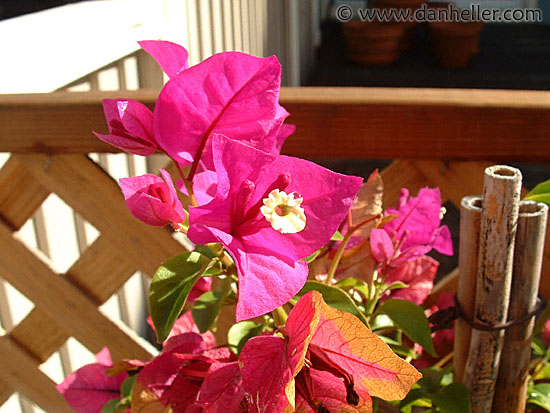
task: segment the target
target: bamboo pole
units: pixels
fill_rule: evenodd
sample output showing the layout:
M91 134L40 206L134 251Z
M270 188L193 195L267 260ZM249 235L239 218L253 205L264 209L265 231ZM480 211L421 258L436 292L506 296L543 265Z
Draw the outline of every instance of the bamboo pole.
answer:
M521 172L514 168L498 165L489 167L485 171L482 212L481 217L474 317L475 322L489 327L505 323L507 319L513 264L513 250L518 216L521 185ZM464 375L464 382L470 393L473 413L491 411L493 396L498 373L499 360L503 344L504 330L484 331L475 328L472 332L469 353Z
M512 287L513 294L511 295L508 316L509 321L518 320L528 315L536 306L540 280L543 257L548 208L545 204L532 201L521 201L519 215L514 251L514 257ZM515 413L523 412L525 408L529 365L531 353L530 345L535 321L535 316L506 330L505 338L493 403L495 411L505 411Z
M457 293L457 298L465 314L471 319L473 316L475 297L479 240L480 223L482 208L482 196L467 196L461 199L460 225L459 264L459 273ZM454 381L463 383L464 371L467 359L471 336L471 328L464 320L459 318L455 324L454 351L453 363L454 365Z

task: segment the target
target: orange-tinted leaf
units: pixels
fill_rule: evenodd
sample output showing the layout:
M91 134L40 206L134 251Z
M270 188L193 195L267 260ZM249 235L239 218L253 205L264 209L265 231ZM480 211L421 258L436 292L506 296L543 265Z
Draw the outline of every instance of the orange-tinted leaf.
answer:
M204 408L204 411L210 413L227 413L239 411L240 406L244 403L245 395L242 385L242 380L239 367L238 362L231 362L229 363L215 363L209 369L197 398L197 404Z
M306 351L308 347L319 322L319 314L318 309L322 298L321 294L307 294L301 298L292 310L286 322L286 330L288 334L287 353L288 360L295 375L303 366Z
M319 324L310 344L309 351L315 354L327 365L331 365L353 377L353 382L358 390L362 385L371 396L375 396L388 400L398 400L404 398L409 391L412 385L423 376L411 365L396 355L386 344L355 317L349 313L335 309L325 304L321 297L319 305L320 317ZM311 293L321 296L316 291Z
M202 380L214 360L204 356L195 354L179 354L170 352L161 354L141 370L135 383L132 394L131 407L132 411L143 413L164 412L162 411L185 412L187 408L193 405L200 388Z
M319 413L321 405L330 412L337 413L372 413L372 402L367 390L362 388L357 389L360 397L357 405L353 405L346 402L347 392L343 380L326 371L304 368L298 375L296 379L296 413ZM309 400L305 395L309 392Z
M382 207L383 188L384 189L382 178L377 169L371 174L367 180L362 186L357 195L354 201L351 209L352 215L352 220L355 225L367 218L381 214L383 212Z
M299 300L287 319L286 328L287 338L272 336L253 337L244 346L240 357L243 386L251 403L251 411L272 412L279 412L294 411L295 395L294 378L303 365L307 349L319 321L319 313L318 309L320 297L308 294Z
M249 411L257 413L271 412L276 413L293 411L295 403L294 386L294 373L291 369L286 356L286 340L276 336L258 336L250 339L244 346L240 356L240 363L243 386L251 405Z

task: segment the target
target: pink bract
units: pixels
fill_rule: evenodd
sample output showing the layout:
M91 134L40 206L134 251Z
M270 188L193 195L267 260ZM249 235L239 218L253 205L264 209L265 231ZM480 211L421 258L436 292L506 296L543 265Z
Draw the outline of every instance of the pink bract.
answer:
M281 67L276 57L258 58L240 52L225 52L217 54L194 66L182 71L171 79L162 90L155 106L154 131L159 145L177 162L183 167L202 157L202 153L212 133L220 133L269 151L278 145L277 138L282 121L288 114L278 103L280 85Z
M198 394L211 366L217 363L229 363L235 361L235 356L226 348L211 348L201 335L193 332L186 332L181 334L173 336L165 342L161 354L144 366L139 373L134 388L132 402L132 411L161 411L165 408L169 408L176 412L201 411L196 404Z
M169 224L177 227L179 223L185 222L186 216L182 206L177 196L170 174L164 170L160 170L162 178L151 174L127 178L121 178L119 182L126 201L127 206L133 216L149 225L158 226L163 226Z
M188 311L181 316L176 320L172 329L169 334L164 343L167 343L172 337L181 335L185 333L194 333L201 336L201 340L205 346L203 349L208 349L212 348L216 346L216 342L214 334L209 330L202 334L200 333L199 329L193 320L191 311ZM147 322L154 330L154 325L150 316L147 318Z
M167 41L148 40L150 41L139 41L138 43L142 48L144 50L152 56L170 78L172 78L180 72L188 67L188 51L180 45Z
M308 271L306 262L301 260L328 242L344 218L363 179L338 174L305 160L284 156L276 156L218 135L213 138L213 155L218 183L216 196L209 204L191 209L188 238L197 245L221 241L235 260L239 277L239 297L237 307L237 321L255 317L266 313L285 303L297 293L305 282ZM275 188L289 193L296 192L303 198L302 206L308 219L304 231L291 234L283 234L274 229L261 213L262 200Z
M408 261L401 266L396 268L391 268L385 282L389 284L399 281L406 283L408 287L390 291L391 298L402 299L411 301L419 306L425 301L432 289L434 280L437 274L439 263L433 258L426 256L422 256L415 259Z
M390 236L394 242L402 242L400 249L403 261L417 257L425 254L433 248L445 255L453 255L453 250L450 232L447 226L440 226L441 218L441 199L439 189L422 188L419 192L417 197L409 197L408 189L402 188L397 208L390 208L386 210L386 214L399 216L387 224L383 228Z
M274 413L290 411L308 412L333 411L358 412L372 411L371 396L376 396L387 400L403 398L421 375L410 365L395 355L387 345L351 314L329 307L318 292L313 291L303 295L289 315L284 333L285 338L275 336L254 337L246 343L240 356L242 383L247 395L251 412L269 411Z
M57 390L63 395L71 408L80 413L100 413L103 407L109 400L120 398L120 387L123 381L128 377L128 373L122 373L110 378L106 371L112 367L112 363L109 351L105 346L96 356L97 363L86 365L67 376L65 380L56 386Z
M121 99L104 99L103 102L104 113L109 127L109 135L93 132L97 137L103 141L121 149L129 153L146 156L150 155L155 152L158 146L154 138L153 129L153 114L146 106L135 100Z
M245 401L245 392L242 384L242 380L238 361L228 363L218 362L211 365L204 380L197 398L197 409L199 406L203 409L198 411L205 413L224 413L237 412L241 411L240 407Z

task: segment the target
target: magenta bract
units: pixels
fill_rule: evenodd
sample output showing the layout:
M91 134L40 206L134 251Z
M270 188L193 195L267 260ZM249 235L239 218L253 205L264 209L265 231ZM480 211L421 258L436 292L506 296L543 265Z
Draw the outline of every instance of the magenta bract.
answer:
M153 134L153 114L146 106L135 100L119 99L103 99L103 106L105 115L109 129L109 135L93 132L98 138L129 153L145 156L150 155L155 152L158 147Z
M453 255L453 250L450 232L447 226L440 226L441 218L441 199L439 189L422 188L419 192L417 197L409 197L408 189L402 188L397 208L386 209L386 213L399 216L387 224L383 228L395 242L402 241L400 251L408 260L425 254L433 248L444 255Z
M394 282L400 281L406 283L408 287L390 291L391 298L408 300L420 306L426 299L430 293L433 287L433 283L436 276L439 264L435 259L427 256L422 256L408 261L399 267L390 269L389 274L385 281L388 285Z
M190 226L188 234L190 240L198 244L221 242L235 259L239 277L239 296L237 308L237 321L252 318L266 313L285 303L296 294L305 282L308 271L306 262L301 260L328 242L344 218L363 179L338 174L305 160L284 156L276 156L216 134L213 139L213 156L218 183L216 196L210 203L190 210ZM307 221L304 229L296 233L282 233L272 227L260 210L264 200L274 189L299 194L303 199L302 205Z
M329 307L318 292L313 291L303 295L289 315L284 333L285 338L274 336L254 337L245 344L240 357L242 384L246 392L249 412L284 412L289 411L308 412L340 411L353 412L372 411L371 396L392 400L405 397L411 387L421 376L412 366L401 359L379 338L351 314Z
M84 366L67 376L64 381L56 386L57 390L63 395L71 408L80 413L100 413L105 403L113 399L118 399L120 396L120 387L123 381L128 377L128 373L122 373L110 378L106 371L112 367L112 363L109 351L105 346L96 356L97 363L89 364Z
M138 43L142 48L144 50L152 56L170 78L172 78L177 75L180 71L185 70L188 66L188 53L186 49L179 45L168 41L161 41L151 40L149 41L139 41Z
M127 206L133 216L149 225L158 226L163 226L169 224L177 227L179 223L185 222L186 216L182 206L177 196L170 174L164 170L161 170L162 178L151 174L127 178L121 178L119 182L125 198Z
M162 90L155 106L155 115L154 126L156 139L165 152L183 167L202 157L202 151L212 133L220 133L256 146L260 143L263 150L277 146L277 136L281 123L288 114L278 103L281 71L281 67L276 57L258 58L240 52L226 52L217 54L202 62L181 72L170 80Z

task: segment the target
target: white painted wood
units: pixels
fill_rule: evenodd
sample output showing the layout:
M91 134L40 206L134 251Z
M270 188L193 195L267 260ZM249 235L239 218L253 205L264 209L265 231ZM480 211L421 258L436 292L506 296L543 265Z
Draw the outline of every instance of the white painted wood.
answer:
M0 39L10 39L1 43L2 65L0 65L0 93L28 93L53 91L64 85L137 50L137 40L157 37L161 32L163 13L161 0L105 0L83 2L50 9L40 12L25 15L0 22Z

